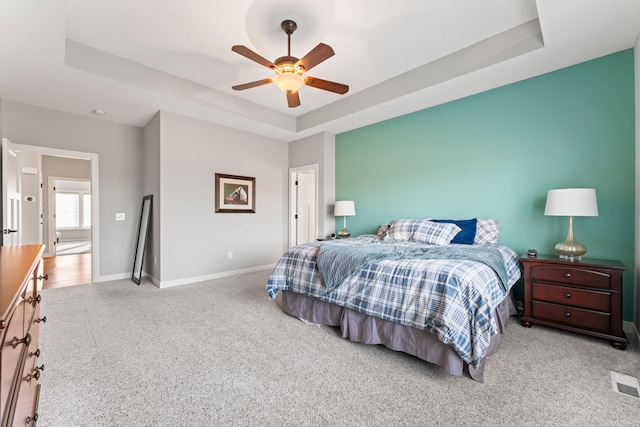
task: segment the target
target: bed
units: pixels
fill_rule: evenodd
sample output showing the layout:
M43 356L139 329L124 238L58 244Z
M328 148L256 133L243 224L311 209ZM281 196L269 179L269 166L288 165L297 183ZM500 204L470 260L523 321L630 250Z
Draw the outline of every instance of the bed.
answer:
M354 238L313 242L290 248L280 259L269 277L266 289L271 300L282 292L282 308L286 313L311 323L339 327L343 337L355 342L384 345L391 349L404 352L439 366L451 375L462 375L465 367L474 380L483 382L486 359L498 350L508 316L516 313L509 292L520 277L519 257L511 248L497 243L499 224L494 220L475 219L469 220L395 220L382 226L377 235L365 235Z

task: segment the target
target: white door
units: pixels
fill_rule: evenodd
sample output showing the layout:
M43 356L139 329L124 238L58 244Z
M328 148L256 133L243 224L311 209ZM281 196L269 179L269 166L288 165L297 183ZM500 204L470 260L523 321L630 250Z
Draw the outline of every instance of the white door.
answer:
M56 183L56 177L49 176L47 185L48 197L47 195L48 207L47 211L48 213L48 218L47 222L48 226L48 234L47 232L48 240L47 245L48 253L45 255L51 257L56 256L58 239L57 235L56 218Z
M305 172L298 173L297 198L297 208L298 218L297 225L298 229L297 234L297 244L307 243L315 240L316 236L315 229L315 177L312 173Z
M294 246L316 240L318 227L317 212L317 165L312 165L290 169L290 223L289 227L290 231L290 246Z
M14 144L5 138L2 138L2 207L3 223L2 246L13 246L21 244L21 201L19 171L19 161L18 154L15 150Z

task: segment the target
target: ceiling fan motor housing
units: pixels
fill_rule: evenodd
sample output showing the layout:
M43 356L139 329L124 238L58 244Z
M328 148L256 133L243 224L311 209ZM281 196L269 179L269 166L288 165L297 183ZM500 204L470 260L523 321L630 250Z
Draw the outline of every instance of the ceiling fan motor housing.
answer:
M300 74L304 73L305 69L302 65L295 65L299 60L298 58L291 56L285 56L277 58L274 62L275 66L273 68L277 73L288 72L294 72Z
M287 20L282 21L281 26L281 27L286 34L289 35L293 34L296 29L297 29L297 25L295 21L287 19Z

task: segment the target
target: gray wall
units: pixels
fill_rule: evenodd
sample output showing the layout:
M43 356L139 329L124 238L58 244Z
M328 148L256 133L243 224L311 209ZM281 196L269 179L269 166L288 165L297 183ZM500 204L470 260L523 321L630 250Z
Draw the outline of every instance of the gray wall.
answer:
M161 114L159 111L147 124L144 128L144 184L143 186L145 195L153 195L152 215L150 227L149 238L147 243L148 251L143 262L143 268L144 272L154 278L156 283L160 281L161 277L159 265L159 260L161 260L160 235L160 217L161 213L160 206L161 201L160 180L160 160L161 124Z
M639 33L634 48L635 95L635 144L636 148L635 153L636 157L635 166L635 182L636 186L635 191L635 246L634 250L635 254L634 301L634 311L635 315L634 322L637 334L640 329L640 235L640 151L639 147L640 141L640 35Z
M335 231L335 219L333 215L333 206L335 202L335 136L328 133L321 133L289 143L289 168L291 168L313 164L318 164L318 235L325 237Z
M154 206L154 223L159 222L159 232L154 231L154 252L159 242L159 252L152 254L159 259L159 274L153 278L161 286L173 286L237 272L270 267L279 259L287 244L287 217L288 143L166 112L159 114L145 128L145 153L149 154L145 161L145 190L159 190L158 202ZM214 213L214 173L254 177L256 181L255 213ZM233 252L233 258L228 260L228 252ZM159 160L160 165L149 164Z
M143 130L137 127L110 122L104 119L95 119L32 106L10 100L4 99L3 103L2 126L3 137L10 139L14 143L99 154L99 234L100 238L99 257L100 269L98 278L94 277L94 282L104 276L118 276L127 277L131 272L134 246L142 194L143 176L142 166L143 140ZM126 221L115 221L115 212L125 212Z
M33 153L19 153L19 174L22 203L21 204L21 233L22 235L21 244L39 244L43 242L43 229L41 217L42 211L42 197L43 191L40 187L42 180L41 155ZM23 167L31 167L37 170L37 174L25 174L22 170Z

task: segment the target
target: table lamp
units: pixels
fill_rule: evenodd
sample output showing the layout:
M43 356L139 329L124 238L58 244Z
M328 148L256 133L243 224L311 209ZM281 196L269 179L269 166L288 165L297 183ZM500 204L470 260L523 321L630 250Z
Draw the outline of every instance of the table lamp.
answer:
M346 216L356 216L354 201L336 201L334 209L334 216L344 216L343 228L338 232L338 238L348 238L351 234L346 227Z
M549 216L569 216L569 226L567 238L565 241L556 244L555 248L561 258L571 260L580 260L582 255L588 252L586 246L574 240L573 223L574 216L598 216L598 210L595 189L583 188L568 188L548 190L544 215Z

